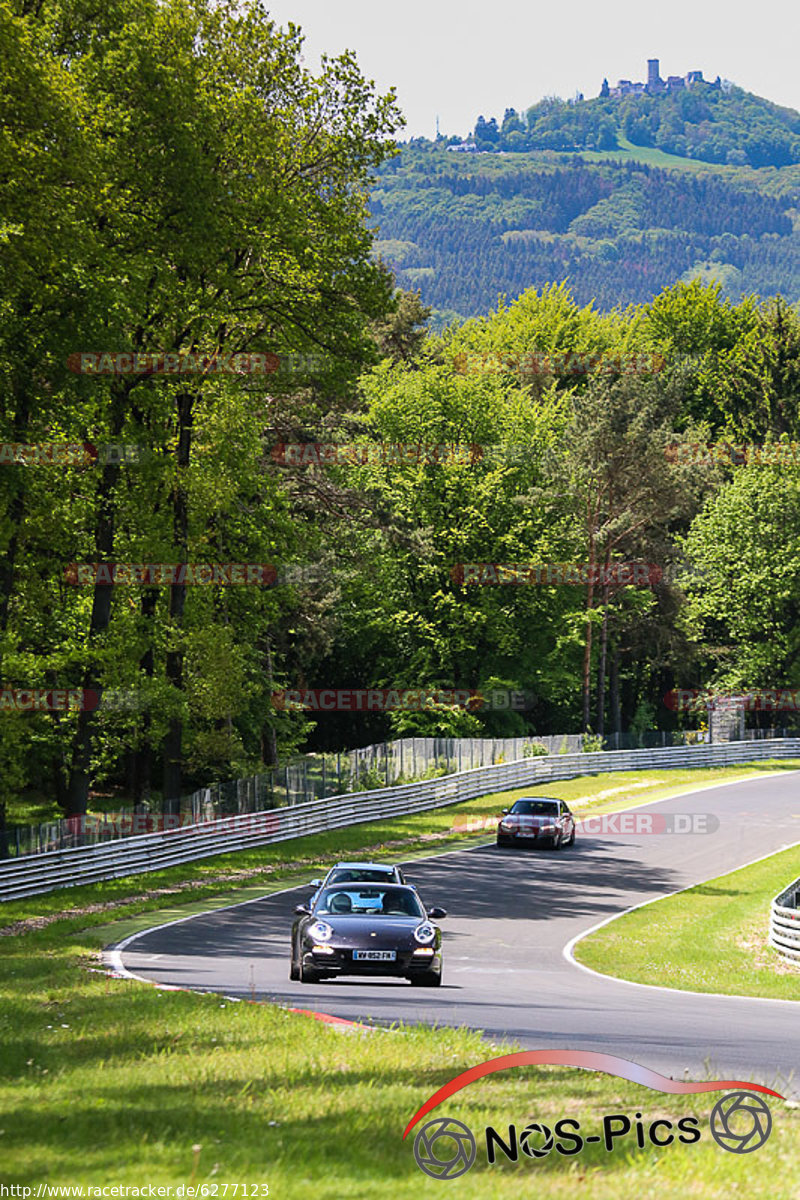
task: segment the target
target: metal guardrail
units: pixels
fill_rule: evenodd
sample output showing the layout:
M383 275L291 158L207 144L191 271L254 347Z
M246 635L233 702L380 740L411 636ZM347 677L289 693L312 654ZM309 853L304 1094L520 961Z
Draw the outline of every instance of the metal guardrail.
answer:
M593 772L720 766L771 758L800 758L800 737L650 750L594 752L533 758L479 768L427 781L325 799L259 813L235 816L183 828L125 838L91 847L57 850L0 862L0 902L45 893L52 890L158 870L212 856L361 823L448 806L489 793L565 779Z
M416 782L544 754L569 754L583 752L584 736L579 734L508 738L402 738L340 753L306 753L250 777L218 781L181 798L180 806L149 801L112 811L108 809L29 825L9 824L0 828L0 859L105 844L116 839L164 831L247 813L254 813L370 790ZM612 733L603 738L602 750L656 749L714 741L700 731L647 731L640 733ZM762 737L777 738L795 736L794 731L770 729L746 730L741 740Z
M800 963L800 879L797 879L771 902L769 942L777 952L796 963Z

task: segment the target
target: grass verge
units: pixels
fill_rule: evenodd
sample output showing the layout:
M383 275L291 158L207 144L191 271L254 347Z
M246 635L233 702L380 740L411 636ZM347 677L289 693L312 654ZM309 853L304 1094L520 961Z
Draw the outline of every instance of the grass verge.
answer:
M414 1162L411 1139L402 1141L404 1126L427 1097L460 1071L512 1047L483 1043L477 1033L463 1030L412 1028L378 1032L343 1032L271 1005L226 1002L224 998L163 991L127 980L109 979L92 971L101 939L95 930L68 936L51 927L5 940L0 947L0 1180L16 1185L193 1185L222 1198L224 1184L269 1185L269 1197L288 1200L413 1200L440 1197L448 1184L425 1177ZM464 1122L479 1139L474 1168L452 1188L460 1200L512 1200L524 1187L558 1200L576 1195L597 1200L639 1200L641 1196L726 1198L735 1190L753 1197L786 1200L795 1196L800 1164L800 1110L769 1099L774 1125L770 1140L755 1155L728 1154L711 1140L707 1117L718 1096L672 1097L604 1075L565 1068L521 1068L480 1080L436 1111ZM488 1166L482 1130L491 1124L508 1140L508 1125L576 1119L584 1135L601 1134L604 1115L627 1114L634 1129L609 1152L593 1143L572 1159L556 1153ZM697 1144L637 1148L634 1114L642 1113L646 1127L657 1118L698 1117L701 1137Z
M800 875L800 846L795 846L751 865L628 913L577 943L574 953L578 961L600 972L636 982L695 991L800 1001L800 967L783 959L768 946L769 902Z

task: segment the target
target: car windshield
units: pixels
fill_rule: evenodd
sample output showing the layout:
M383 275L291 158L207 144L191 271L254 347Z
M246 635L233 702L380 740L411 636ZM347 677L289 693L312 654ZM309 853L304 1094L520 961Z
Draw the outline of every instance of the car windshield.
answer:
M512 807L509 812L515 815L538 816L557 816L559 808L558 802L550 800L517 800Z
M323 914L342 915L397 915L419 918L424 918L425 914L417 897L411 892L398 888L385 887L379 888L362 888L354 886L349 888L331 887L325 889L314 908L315 915Z
M359 881L386 883L394 880L394 873L392 869L379 869L342 868L332 870L327 881L329 885L348 882Z

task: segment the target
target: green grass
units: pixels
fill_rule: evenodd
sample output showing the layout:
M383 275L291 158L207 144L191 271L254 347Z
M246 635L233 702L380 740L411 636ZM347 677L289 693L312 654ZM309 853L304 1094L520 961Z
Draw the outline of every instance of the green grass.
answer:
M693 991L775 998L800 1001L800 967L784 960L768 946L769 902L800 875L800 846L795 846L754 864L672 896L647 905L617 919L575 945L575 958L595 970L633 981Z
M792 1200L800 1172L800 1109L771 1099L773 1136L758 1153L741 1157L723 1151L709 1137L707 1117L717 1095L675 1098L596 1073L564 1068L523 1068L486 1078L447 1102L439 1112L463 1121L479 1135L479 1156L471 1171L451 1185L423 1176L401 1131L424 1099L456 1073L514 1047L484 1042L475 1031L413 1027L371 1032L344 1032L274 1006L227 1002L220 997L164 992L134 981L112 979L96 972L103 944L153 920L152 911L167 900L145 892L171 886L175 915L228 899L240 899L308 878L318 860L369 850L385 860L487 839L485 832L468 839L451 837L453 820L494 813L522 789L398 821L373 823L155 874L3 905L3 919L54 919L42 928L0 938L0 1181L6 1184L205 1184L268 1183L270 1196L292 1200L429 1200L450 1191L461 1200L516 1200L521 1189L558 1200L577 1195L593 1200L726 1198L734 1191L757 1199ZM480 1138L482 1128L574 1117L587 1133L600 1133L604 1114L638 1112L647 1120L695 1115L702 1121L699 1144L639 1149L631 1136L610 1155L595 1143L573 1158L557 1156L489 1167ZM598 775L526 790L565 797L580 812L619 809L705 784L792 768L787 762L743 768ZM82 912L97 897L118 904L123 921L108 927L109 911Z
M516 169L539 165L557 166L578 157L587 162L639 162L662 168L712 172L717 174L730 175L739 168L671 154L654 147L638 146L618 134L618 148L603 151L579 150L558 151L538 150L519 152L508 152L503 155L482 153L478 156L466 156L467 162L463 165L474 168L479 167L483 174L488 167L501 167L505 164ZM441 153L448 161L463 156Z
M590 162L613 161L636 161L660 168L690 170L696 172L701 170L729 174L734 168L677 155L670 154L654 147L638 146L618 135L619 149L604 151L580 151L580 157Z
M0 1179L7 1184L181 1184L268 1183L270 1196L290 1200L407 1200L442 1196L447 1185L422 1176L401 1131L426 1098L456 1073L513 1047L482 1042L477 1033L461 1030L410 1028L381 1032L343 1032L271 1005L232 1004L219 997L165 992L132 981L108 979L91 971L102 939L96 932L66 934L52 928L0 941ZM462 1200L517 1198L522 1186L544 1196L638 1200L642 1196L727 1198L737 1187L747 1196L790 1200L800 1168L800 1112L778 1100L770 1102L774 1123L772 1138L758 1153L743 1158L723 1151L710 1140L706 1118L717 1096L671 1097L603 1075L565 1068L521 1068L480 1081L446 1103L439 1112L464 1122L479 1135L484 1127L575 1118L584 1132L600 1132L604 1114L642 1112L646 1121L692 1114L700 1118L700 1143L639 1150L632 1137L610 1154L593 1144L573 1159L557 1156L489 1168L482 1145L474 1168L451 1189Z

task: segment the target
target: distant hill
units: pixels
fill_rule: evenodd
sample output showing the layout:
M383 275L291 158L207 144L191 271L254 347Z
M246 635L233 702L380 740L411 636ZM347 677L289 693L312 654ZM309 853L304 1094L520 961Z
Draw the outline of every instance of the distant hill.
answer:
M457 150L458 139L414 140L382 170L370 200L378 232L377 251L394 270L399 286L421 290L423 300L434 307L438 325L454 317L480 315L495 306L500 293L512 298L529 287L566 280L580 305L594 300L601 309L646 301L679 278L719 279L727 296L783 294L791 303L800 301L800 115L743 92L696 84L680 92L658 96L623 96L567 104L547 100L529 110L526 121L508 110L494 140L477 137L478 153ZM540 144L550 138L549 148L521 149L515 134ZM483 134L492 123L479 120L475 132ZM770 155L774 162L751 164Z
M515 152L546 149L558 151L611 151L626 142L641 148L656 148L670 154L708 163L776 167L800 164L800 114L731 85L724 86L718 80L713 83L698 81L667 93L600 97L571 103L550 97L529 108L524 116L508 108L501 123L479 117L471 137L479 150Z

